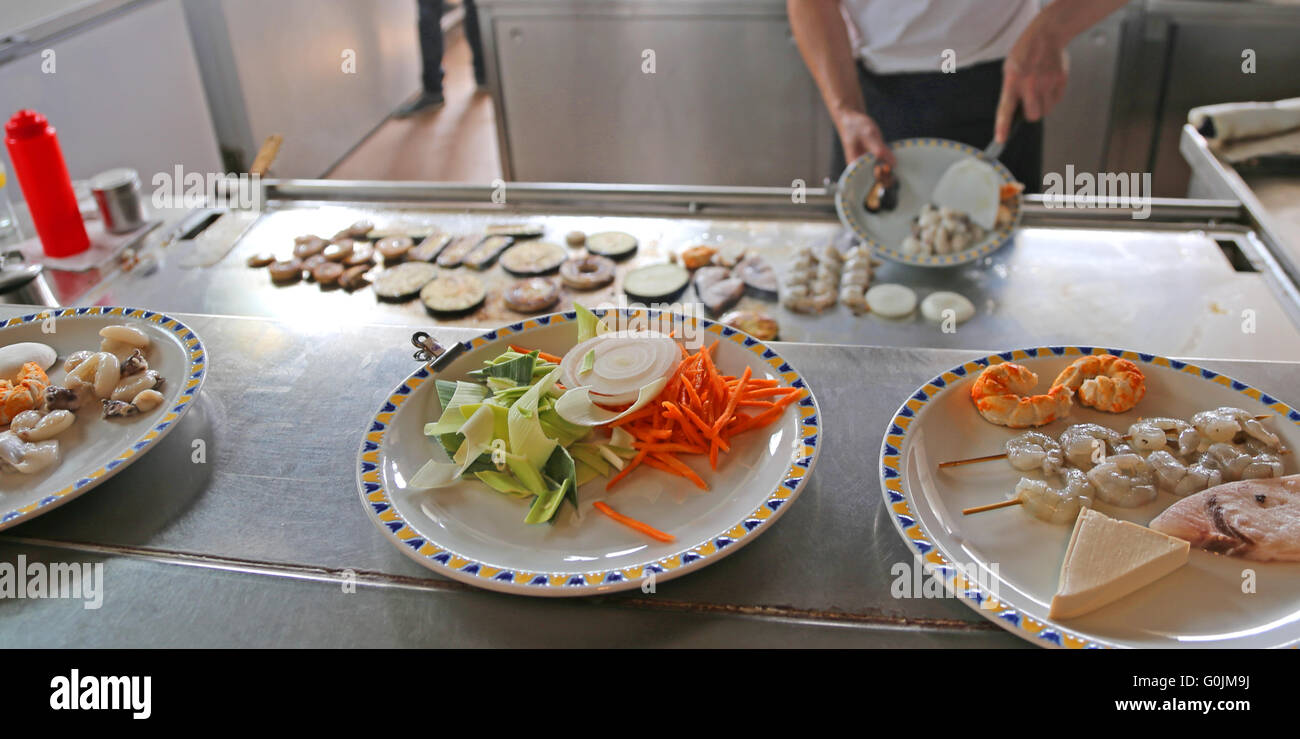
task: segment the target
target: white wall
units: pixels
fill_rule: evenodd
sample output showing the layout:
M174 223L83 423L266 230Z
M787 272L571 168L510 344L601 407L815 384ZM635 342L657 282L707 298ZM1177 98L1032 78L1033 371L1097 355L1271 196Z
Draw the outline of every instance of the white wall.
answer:
M0 65L0 115L5 121L19 109L32 108L46 115L57 130L72 177L80 180L112 167L127 166L137 169L146 185L154 172L172 172L177 164L197 172L218 171L219 160L216 140L179 0L144 2L108 19L37 44L34 50ZM53 50L54 74L43 72L44 49ZM6 151L0 146L7 170L13 170ZM9 197L17 201L22 198L16 187Z
M284 143L271 173L281 177L319 177L358 143L399 104L419 88L420 60L414 0L186 0L185 5L211 103L217 114L216 125L221 145L239 151L246 167L264 138L274 132L284 135ZM355 50L356 73L343 72L343 51Z

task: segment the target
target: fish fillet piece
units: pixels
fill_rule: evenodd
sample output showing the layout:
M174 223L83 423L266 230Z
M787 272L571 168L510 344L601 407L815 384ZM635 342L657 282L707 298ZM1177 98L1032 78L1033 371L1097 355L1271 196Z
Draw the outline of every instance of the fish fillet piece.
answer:
M1188 541L1194 546L1214 552L1260 561L1300 561L1300 474L1277 478L1244 480L1216 486L1178 501L1151 522L1150 528Z

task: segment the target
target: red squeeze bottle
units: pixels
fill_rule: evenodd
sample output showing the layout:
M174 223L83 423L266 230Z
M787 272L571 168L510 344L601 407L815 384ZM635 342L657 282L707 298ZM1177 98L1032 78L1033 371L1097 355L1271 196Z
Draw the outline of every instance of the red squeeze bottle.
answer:
M5 124L5 143L28 208L46 255L57 258L71 256L89 250L90 243L55 130L44 116L32 110L20 110Z

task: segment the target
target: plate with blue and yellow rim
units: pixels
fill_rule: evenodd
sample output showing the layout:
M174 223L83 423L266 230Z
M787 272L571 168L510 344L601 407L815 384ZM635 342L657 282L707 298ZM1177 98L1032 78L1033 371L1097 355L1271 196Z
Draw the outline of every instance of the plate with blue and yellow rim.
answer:
M730 555L768 530L796 500L812 472L820 449L821 419L814 396L801 374L772 347L740 331L703 317L627 306L593 311L605 321L617 320L664 331L689 347L717 342L716 365L721 373L739 375L749 366L753 376L803 390L796 401L770 426L733 437L731 452L720 456L717 471L709 469L708 460L683 458L711 487L704 492L661 470L638 467L611 492L605 492L605 478L598 477L579 488L577 511L566 500L552 524L525 525L529 501L498 494L473 479L435 490L414 489L406 483L429 458L447 459L436 439L423 436L423 426L441 415L434 379L468 379L468 373L513 345L561 356L577 343L578 327L574 312L549 314L505 326L465 341L462 354L435 372L424 365L398 384L367 425L357 459L357 479L362 506L384 537L406 555L440 575L490 590L542 597L595 595L642 587L692 572ZM672 535L676 541L663 544L591 510L593 501L604 500L617 511Z
M1300 413L1283 399L1195 363L1121 349L1079 346L1050 346L1002 352L973 359L937 375L909 396L890 420L882 446L880 476L886 511L920 568L943 583L944 590L996 624L1035 645L1058 648L1099 648L1296 647L1300 642L1300 562L1260 562L1193 549L1186 565L1153 583L1092 612L1072 619L1053 620L1048 614L1073 524L1056 525L1032 517L1017 505L965 516L963 509L1009 499L1021 476L1041 476L1014 470L1004 459L944 468L939 463L1002 453L1006 440L1022 432L985 422L971 401L970 388L976 377L989 366L1012 361L1037 373L1042 393L1063 368L1087 354L1114 354L1136 363L1145 375L1146 395L1132 410L1116 415L1075 404L1068 417L1037 429L1055 437L1071 423L1096 423L1125 433L1141 417L1191 418L1194 413L1225 406L1238 407L1267 418L1263 422L1290 449L1300 448ZM1143 525L1181 498L1162 490L1155 501L1138 508L1119 508L1097 500L1093 506L1103 514ZM1282 455L1286 475L1300 472L1294 454Z
M893 210L869 213L862 203L875 180L873 170L875 159L868 154L849 164L841 175L835 193L836 208L841 222L879 257L904 264L925 267L950 267L964 264L986 257L1011 242L1021 218L1023 198L1020 194L1006 202L1012 209L1013 220L989 232L983 240L962 251L950 254L910 255L902 252L902 242L911 233L912 221L930 200L935 187L951 165L981 154L976 148L964 143L942 138L912 138L892 142L890 146L897 160L894 173L898 183L898 204ZM1010 170L995 160L992 165L1005 185L1015 182Z
M70 354L83 350L98 351L101 344L100 329L114 325L128 325L143 331L152 343L145 353L149 369L158 372L165 380L158 389L165 399L151 411L127 418L104 419L99 401L86 402L76 412L74 425L56 436L61 459L57 464L31 475L11 470L0 473L0 530L15 526L69 502L104 482L145 454L178 424L197 398L203 384L208 362L206 347L198 335L181 321L160 312L128 307L96 306L90 307L51 308L0 322L0 347L22 342L40 342L53 348L59 357L47 373L52 384L62 386L65 375L63 364Z

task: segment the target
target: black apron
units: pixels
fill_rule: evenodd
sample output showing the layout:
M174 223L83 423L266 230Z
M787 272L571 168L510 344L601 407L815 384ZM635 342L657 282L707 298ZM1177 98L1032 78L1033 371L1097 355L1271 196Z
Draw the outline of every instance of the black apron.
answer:
M1002 84L1002 60L975 65L952 73L930 72L881 75L871 73L858 63L859 80L868 113L880 128L886 141L918 137L935 137L955 140L983 149L992 139L997 106ZM1001 161L1025 187L1026 192L1039 192L1041 185L1043 127L1041 122L1025 123L1007 143ZM839 135L833 135L831 174L837 180L846 165Z

